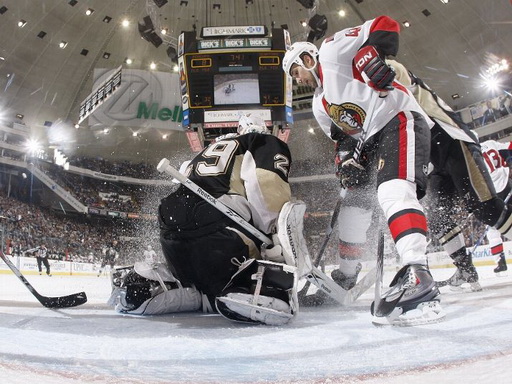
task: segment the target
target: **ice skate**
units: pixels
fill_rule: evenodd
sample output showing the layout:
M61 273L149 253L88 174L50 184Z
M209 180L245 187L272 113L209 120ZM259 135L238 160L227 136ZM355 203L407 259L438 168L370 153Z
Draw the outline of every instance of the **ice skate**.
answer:
M347 275L342 272L338 269L334 270L331 274L332 279L345 290L349 290L353 288L356 284L358 279L359 274L362 268L362 264L358 262L356 269L356 273L353 275Z
M457 267L456 271L447 281L447 285L449 285L451 290L455 291L459 291L463 289L462 284L468 283L472 291L481 291L482 287L478 281L478 275L474 266L472 265L463 269ZM436 286L443 286L439 284L444 282L436 282Z
M500 253L497 266L494 270L493 269L494 273L499 274L502 272L504 272L508 269L504 253Z
M418 264L404 266L395 276L390 285L390 289L382 295L379 303L372 303L371 311L373 316L372 322L377 325L413 326L436 322L442 319L446 315L440 304L439 291L429 271L426 266Z
M362 268L362 264L360 262L356 268L356 275L347 275L342 272L338 269L334 270L331 274L331 278L339 285L344 289L348 291L353 288L356 284L358 279L359 274ZM300 305L307 306L334 305L339 303L321 290L317 290L315 293L301 298L299 302Z
M471 254L466 254L464 249L463 253L455 254L451 256L457 269L453 275L447 280L436 282L436 286L439 287L449 285L451 290L455 291L459 291L463 289L462 284L468 283L472 291L481 291L482 289L478 281L479 277L475 267L473 263Z

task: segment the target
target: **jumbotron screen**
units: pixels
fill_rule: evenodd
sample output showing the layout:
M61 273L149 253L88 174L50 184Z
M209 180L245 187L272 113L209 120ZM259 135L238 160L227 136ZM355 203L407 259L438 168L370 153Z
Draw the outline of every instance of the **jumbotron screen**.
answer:
M203 115L205 110L211 109L259 107L283 107L285 103L285 93L286 79L280 63L285 52L281 51L257 51L231 52L202 53L187 53L183 56L186 67L186 83L190 113L189 120L191 124L203 124Z

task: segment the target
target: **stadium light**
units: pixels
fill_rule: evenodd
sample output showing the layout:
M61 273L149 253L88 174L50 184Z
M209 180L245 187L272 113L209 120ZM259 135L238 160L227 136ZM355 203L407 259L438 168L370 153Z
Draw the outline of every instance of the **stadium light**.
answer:
M484 85L491 91L496 91L498 90L500 86L500 82L496 77L492 76L491 77L485 78L484 81Z
M42 150L41 145L39 141L33 138L29 138L25 143L25 146L29 155L32 156L36 155Z

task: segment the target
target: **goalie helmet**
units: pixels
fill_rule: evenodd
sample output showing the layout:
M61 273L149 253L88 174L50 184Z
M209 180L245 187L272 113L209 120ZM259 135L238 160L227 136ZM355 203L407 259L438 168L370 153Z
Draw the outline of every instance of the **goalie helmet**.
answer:
M239 120L239 125L237 131L239 135L243 135L249 133L269 133L269 131L264 120L257 116L252 116L249 114L247 115L242 115Z
M283 58L282 66L285 73L291 76L290 72L293 64L296 64L306 69L311 70L311 69L306 68L301 56L305 53L309 54L313 59L315 63L312 69L314 69L319 61L317 61L318 55L318 48L313 44L309 42L296 42L287 50Z

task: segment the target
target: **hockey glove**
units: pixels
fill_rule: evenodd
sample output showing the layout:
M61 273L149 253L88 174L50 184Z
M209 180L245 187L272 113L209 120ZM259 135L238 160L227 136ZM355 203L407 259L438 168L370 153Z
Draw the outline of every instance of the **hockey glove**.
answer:
M390 91L394 89L392 83L396 75L393 69L385 63L385 62L379 55L375 47L373 46L367 46L360 49L357 53L354 58L355 67L360 73L364 80L369 86L377 91L382 92Z
M338 168L338 172L341 184L343 188L349 188L359 186L366 184L369 180L369 176L365 168L360 164L353 159L354 158L349 158L341 163Z

